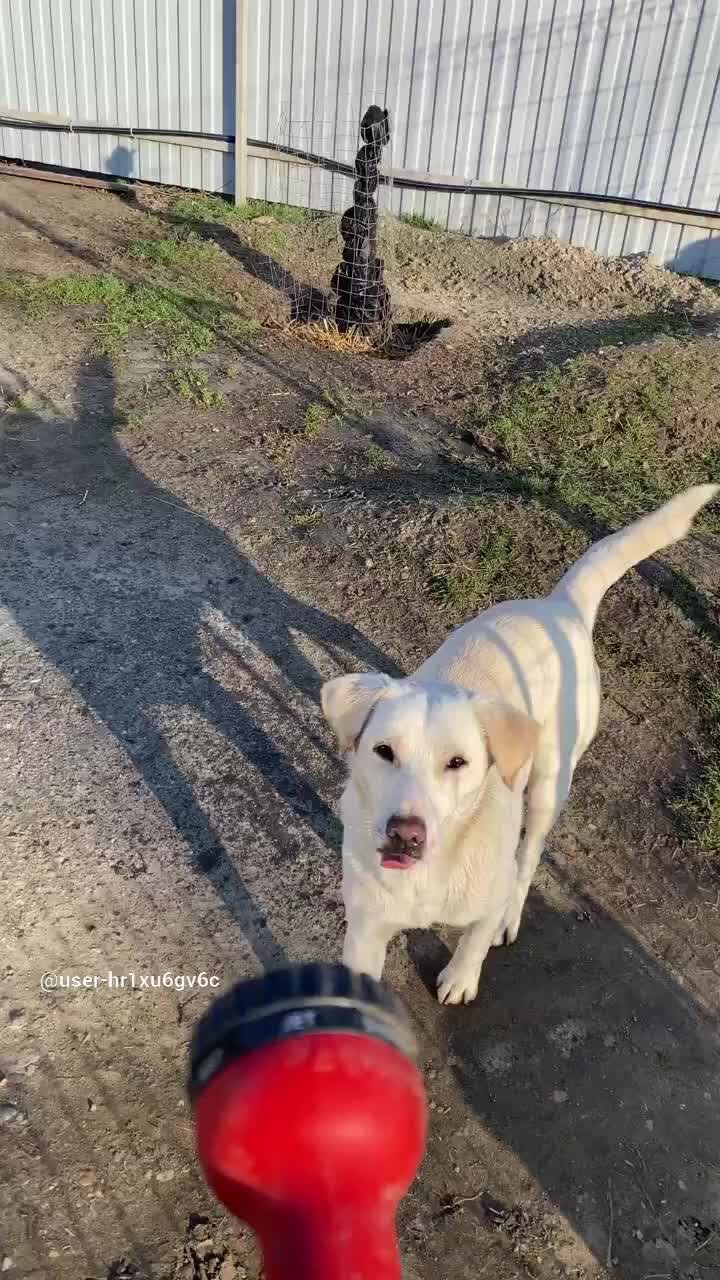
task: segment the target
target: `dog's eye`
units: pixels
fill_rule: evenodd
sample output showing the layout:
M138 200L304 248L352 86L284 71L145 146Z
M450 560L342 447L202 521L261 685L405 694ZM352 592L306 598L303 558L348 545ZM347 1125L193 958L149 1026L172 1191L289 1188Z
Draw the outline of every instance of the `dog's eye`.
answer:
M467 765L467 760L460 756L453 756L447 763L447 769L452 770L457 770Z
M393 763L395 758L393 750L388 744L380 743L375 746L374 749L375 753L382 759L389 763Z

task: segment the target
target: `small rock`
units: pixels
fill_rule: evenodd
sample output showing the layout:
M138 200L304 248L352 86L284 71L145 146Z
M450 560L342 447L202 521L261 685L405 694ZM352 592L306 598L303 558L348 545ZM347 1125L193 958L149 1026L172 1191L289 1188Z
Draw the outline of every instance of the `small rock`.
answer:
M276 219L271 215L263 215L253 219L253 222L257 225L267 225L275 223Z
M0 1265L0 1269L2 1272L6 1272L10 1270L13 1266L13 1259L8 1255L4 1256Z
M78 1175L78 1182L80 1186L87 1187L92 1186L96 1180L95 1172L91 1169L82 1169Z
M374 566L374 560L368 556L365 561L365 567L371 570Z
M563 1090L555 1090L552 1095L552 1099L556 1104L560 1104L565 1103L568 1099L568 1095L567 1091Z
M40 1059L40 1053L35 1051L29 1051L21 1055L10 1061L9 1067L12 1074L19 1075L25 1074L29 1076L34 1074Z
M175 1173L173 1169L166 1169L156 1174L156 1180L160 1183L166 1183L171 1181L175 1178Z
M21 1119L22 1115L16 1105L12 1103L3 1103L0 1107L0 1125L5 1124L11 1124Z

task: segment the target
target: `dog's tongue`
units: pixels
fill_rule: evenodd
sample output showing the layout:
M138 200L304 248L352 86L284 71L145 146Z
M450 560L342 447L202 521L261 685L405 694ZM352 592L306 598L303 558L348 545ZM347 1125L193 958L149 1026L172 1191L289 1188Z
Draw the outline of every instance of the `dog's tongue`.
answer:
M393 869L406 870L413 866L418 860L411 855L403 853L399 854L387 852L382 854L381 859L381 866L386 869Z

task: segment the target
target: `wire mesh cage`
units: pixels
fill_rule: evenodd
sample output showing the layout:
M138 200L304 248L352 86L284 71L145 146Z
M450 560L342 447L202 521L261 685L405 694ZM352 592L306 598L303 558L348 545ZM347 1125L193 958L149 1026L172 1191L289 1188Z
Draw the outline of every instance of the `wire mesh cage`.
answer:
M375 132L384 136L384 145L375 138L363 139L358 120L345 122L291 119L287 111L280 111L271 146L277 158L253 159L252 188L261 194L262 209L248 228L258 257L258 274L274 288L279 302L278 315L291 323L320 326L327 341L377 348L387 341L390 319L390 297L383 278L388 252L393 253L393 234L386 234L392 195L392 182L380 179L381 160L388 140L387 113L375 107ZM319 157L332 157L334 168L319 163ZM366 135L373 124L365 125Z
M303 337L320 345L400 358L434 336L446 323L403 301L397 249L408 229L398 215L398 194L392 178L392 121L386 108L371 103L359 119L299 120L281 108L266 157L252 159L251 185L257 194L247 232L252 248L248 266L271 287L276 321L301 327Z

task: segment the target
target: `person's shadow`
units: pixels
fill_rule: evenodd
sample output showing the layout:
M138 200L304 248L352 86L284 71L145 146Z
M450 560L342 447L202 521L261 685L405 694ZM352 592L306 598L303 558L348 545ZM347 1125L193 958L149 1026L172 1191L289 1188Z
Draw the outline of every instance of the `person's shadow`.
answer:
M557 902L532 893L519 939L513 947L492 950L485 964L479 999L470 1006L443 1011L441 1060L447 1060L472 1119L460 1130L450 1114L447 1135L462 1176L461 1195L470 1195L465 1211L487 1226L499 1245L530 1243L540 1224L507 1196L508 1177L500 1152L518 1157L544 1195L555 1205L593 1255L623 1280L645 1280L650 1275L676 1280L704 1280L720 1273L720 1046L717 1024L624 927L587 898L565 904L563 873L555 870L561 889ZM435 935L418 932L410 937L410 956L434 998L435 973L447 961L447 950ZM492 1167L477 1169L476 1124L485 1151L489 1134L498 1157ZM411 1000L424 1021L423 1000L414 992Z
M340 838L339 823L310 782L279 747L291 726L308 737L326 761L334 784L338 767L327 743L283 693L283 686L317 702L321 678L306 649L332 656L333 662L394 670L384 655L354 628L293 597L263 575L223 532L140 472L115 439L116 408L112 367L103 357L79 368L74 418L42 413L6 414L0 421L0 559L3 566L0 597L31 641L78 692L89 709L111 730L186 842L194 869L208 877L265 967L283 959L283 950L242 878L243 848L227 851L158 726L158 707L203 718L241 753L247 765L242 774L243 803L282 859L297 848L287 817L307 823L336 856ZM224 650L248 699L231 695L207 666L207 643Z

